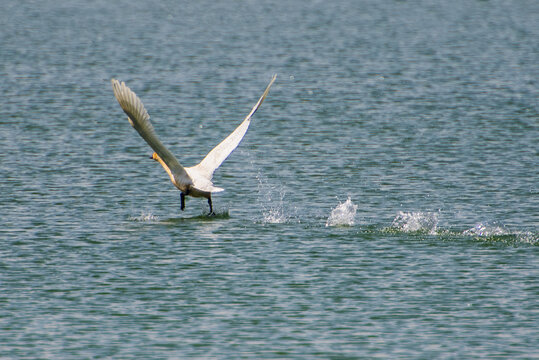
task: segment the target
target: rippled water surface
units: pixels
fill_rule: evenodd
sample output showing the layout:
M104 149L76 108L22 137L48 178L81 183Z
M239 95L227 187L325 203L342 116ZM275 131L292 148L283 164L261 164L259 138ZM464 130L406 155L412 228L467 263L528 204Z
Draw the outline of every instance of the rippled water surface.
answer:
M539 5L536 1L331 1L202 1L186 3L171 1L44 1L5 2L0 13L0 143L4 152L0 165L0 358L13 359L311 358L532 358L538 355L539 243L538 153ZM151 115L157 133L185 166L194 165L244 118L274 73L279 76L241 145L215 174L214 183L227 190L212 197L217 215L208 218L205 200L188 198L186 211L180 211L180 195L159 165L148 158L152 151L131 127L114 98L109 79L122 79L139 95Z

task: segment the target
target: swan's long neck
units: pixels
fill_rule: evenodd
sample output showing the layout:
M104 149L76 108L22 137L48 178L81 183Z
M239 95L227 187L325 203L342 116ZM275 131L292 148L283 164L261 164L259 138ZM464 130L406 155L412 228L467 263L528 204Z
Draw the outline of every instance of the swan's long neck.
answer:
M158 154L154 152L152 157L153 157L154 160L158 161L165 170L169 176L172 182L175 183L175 180L173 175L170 169Z

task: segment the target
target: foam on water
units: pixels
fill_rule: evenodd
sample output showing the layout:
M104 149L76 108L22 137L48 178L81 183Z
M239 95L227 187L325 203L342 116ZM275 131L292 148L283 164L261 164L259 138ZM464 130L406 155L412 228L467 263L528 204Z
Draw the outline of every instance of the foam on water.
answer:
M432 212L404 212L400 211L394 219L391 225L391 229L396 229L403 232L425 232L431 234L435 234L436 232L438 221L438 213Z
M358 206L352 202L349 196L348 199L343 203L339 203L332 211L326 222L326 227L331 226L353 226Z

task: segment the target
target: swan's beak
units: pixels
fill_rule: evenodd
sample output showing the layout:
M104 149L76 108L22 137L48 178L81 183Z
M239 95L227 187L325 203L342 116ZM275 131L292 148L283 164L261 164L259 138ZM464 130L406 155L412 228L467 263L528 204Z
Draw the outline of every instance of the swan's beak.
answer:
M150 157L148 158L153 160L153 155L149 156Z

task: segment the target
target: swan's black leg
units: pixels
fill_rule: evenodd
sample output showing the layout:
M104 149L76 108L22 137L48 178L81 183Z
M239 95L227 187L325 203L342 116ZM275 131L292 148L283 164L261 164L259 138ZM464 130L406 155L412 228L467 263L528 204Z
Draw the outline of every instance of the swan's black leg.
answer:
M213 211L212 204L211 195L208 199L208 203L209 205L210 211L208 215L213 216L211 215L215 215L215 213Z
M181 199L181 210L183 211L185 207L185 195L182 191L180 195Z

